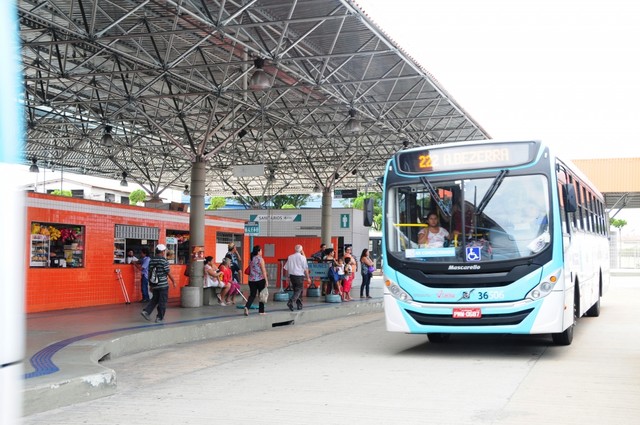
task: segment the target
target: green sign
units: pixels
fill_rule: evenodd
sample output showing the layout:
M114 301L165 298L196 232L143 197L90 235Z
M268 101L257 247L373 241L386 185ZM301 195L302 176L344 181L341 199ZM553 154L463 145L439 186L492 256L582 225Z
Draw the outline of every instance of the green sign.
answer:
M340 214L340 228L349 228L350 226L350 214Z
M244 223L244 231L245 235L254 236L256 236L260 234L260 222L249 221Z

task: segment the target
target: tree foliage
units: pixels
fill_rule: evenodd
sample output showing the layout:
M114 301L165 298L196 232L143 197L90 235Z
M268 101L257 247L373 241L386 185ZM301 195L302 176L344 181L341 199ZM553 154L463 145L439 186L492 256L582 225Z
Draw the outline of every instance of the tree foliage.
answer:
M622 219L618 219L612 218L610 220L610 225L617 228L619 230L620 230L625 226L627 225L627 221Z
M136 205L140 202L144 202L145 201L147 196L145 191L141 189L137 189L133 191L132 191L129 196L129 201L131 205Z
M55 195L67 197L72 197L72 192L69 190L64 190L56 189L51 192L52 195Z
M273 209L281 209L288 205L292 206L292 208L299 208L305 205L309 199L311 195L277 195L272 198Z
M221 208L225 206L226 204L226 199L223 197L213 197L210 199L210 203L206 210L216 210Z

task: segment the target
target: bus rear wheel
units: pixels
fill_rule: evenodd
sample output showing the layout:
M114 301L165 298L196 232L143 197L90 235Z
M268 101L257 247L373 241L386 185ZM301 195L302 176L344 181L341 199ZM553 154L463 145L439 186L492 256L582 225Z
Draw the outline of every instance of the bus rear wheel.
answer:
M591 317L599 317L600 315L600 296L597 301L592 307L587 310L586 315L586 316Z
M427 335L429 342L434 343L442 343L447 342L450 338L450 334L446 333L428 333Z

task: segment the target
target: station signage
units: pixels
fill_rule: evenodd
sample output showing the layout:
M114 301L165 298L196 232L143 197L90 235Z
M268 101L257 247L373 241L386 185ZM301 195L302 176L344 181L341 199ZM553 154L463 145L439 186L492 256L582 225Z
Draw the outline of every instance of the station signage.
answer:
M246 221L244 225L244 231L245 235L252 236L256 236L260 234L260 223L255 221Z
M342 199L355 198L358 196L357 193L357 189L337 189L335 190L334 191L334 198L338 199Z

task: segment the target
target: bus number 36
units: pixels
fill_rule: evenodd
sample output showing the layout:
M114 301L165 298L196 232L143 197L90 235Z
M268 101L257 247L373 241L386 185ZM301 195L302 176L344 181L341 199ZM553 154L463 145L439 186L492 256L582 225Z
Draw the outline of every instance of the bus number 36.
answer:
M481 300L500 300L504 299L504 293L500 291L482 291L478 292L478 299Z

